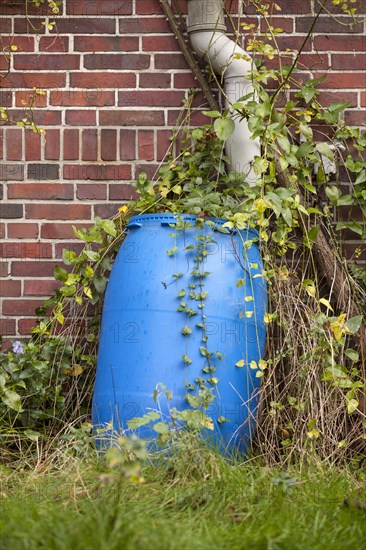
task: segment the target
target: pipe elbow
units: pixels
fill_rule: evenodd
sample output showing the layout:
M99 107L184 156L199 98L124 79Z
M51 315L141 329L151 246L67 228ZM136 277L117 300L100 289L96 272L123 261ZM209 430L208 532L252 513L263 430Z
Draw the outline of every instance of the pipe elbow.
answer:
M191 43L194 50L201 59L206 59L213 69L215 73L219 74L225 78L244 78L249 81L249 73L252 68L251 62L249 57L244 50L222 32L203 31L201 32L193 32L190 36Z

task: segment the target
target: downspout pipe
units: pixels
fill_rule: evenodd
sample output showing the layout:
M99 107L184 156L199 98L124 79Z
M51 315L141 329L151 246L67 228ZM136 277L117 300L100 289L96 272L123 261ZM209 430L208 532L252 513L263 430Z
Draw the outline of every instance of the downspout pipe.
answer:
M237 102L242 97L253 92L253 87L248 74L252 67L248 54L235 42L226 36L226 27L224 17L223 0L188 0L188 10L187 31L189 35L192 47L200 58L205 60L212 68L215 73L224 81L224 87L226 108L232 110L231 105ZM253 166L254 157L260 155L260 143L258 139L254 140L250 139L250 133L246 119L239 120L239 117L234 117L235 130L225 143L226 155L230 161L230 169L243 174L247 182L253 185L255 181ZM239 58L234 57L234 54L240 54Z

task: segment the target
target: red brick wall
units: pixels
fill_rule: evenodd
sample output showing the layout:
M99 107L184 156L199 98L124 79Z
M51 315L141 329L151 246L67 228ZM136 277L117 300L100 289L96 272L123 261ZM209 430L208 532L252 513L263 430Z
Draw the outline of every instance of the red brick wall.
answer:
M19 49L12 55L10 72L0 91L0 106L7 106L15 119L22 119L22 107L34 87L46 89L46 95L38 97L34 114L34 122L46 129L46 140L16 127L4 126L0 129L0 177L2 181L1 265L2 318L0 332L8 336L25 334L33 322L34 308L50 295L55 285L52 276L54 265L58 263L63 247L75 247L71 225L84 226L90 223L95 215L108 218L133 194L128 182L142 169L152 174L164 156L186 89L196 86L157 0L66 0L63 14L57 18L57 28L50 32L41 24L42 18L31 13L27 20L20 5L25 0L2 0L0 8L0 26L2 48L12 41ZM365 64L365 23L354 24L353 30L337 24L328 14L321 16L315 30L314 40L306 46L302 59L305 68L313 68L315 73L330 72L322 87L321 101L351 101L345 117L351 125L364 124L366 119ZM286 30L279 40L281 48L298 48L304 39L313 15L314 0L276 0L283 10L276 13L274 24ZM244 18L257 22L252 8L244 1ZM365 3L361 0L357 3L360 13L365 13ZM6 70L5 59L0 56L0 69ZM352 240L349 249L356 249L360 244ZM198 112L192 122L205 120ZM342 16L342 23L350 19ZM202 97L196 101L203 105Z

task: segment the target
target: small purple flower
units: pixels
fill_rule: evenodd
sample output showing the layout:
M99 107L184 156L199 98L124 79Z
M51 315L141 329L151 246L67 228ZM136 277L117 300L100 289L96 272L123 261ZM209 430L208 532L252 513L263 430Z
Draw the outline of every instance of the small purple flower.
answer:
M22 354L24 353L24 349L20 341L16 341L12 343L13 352L16 354Z

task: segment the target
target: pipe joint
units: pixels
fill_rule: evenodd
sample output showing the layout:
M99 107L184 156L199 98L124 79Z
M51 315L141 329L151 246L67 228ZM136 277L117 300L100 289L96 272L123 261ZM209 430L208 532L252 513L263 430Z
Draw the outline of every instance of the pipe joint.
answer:
M226 33L226 27L223 12L223 5L222 0L188 0L189 10L188 8L187 30L189 34L197 32L210 31L211 33L214 31Z

